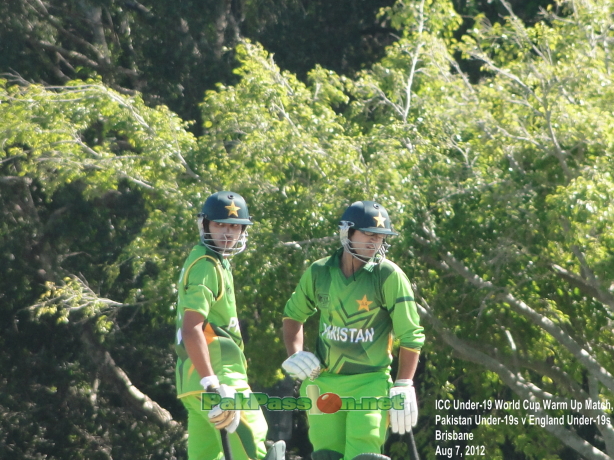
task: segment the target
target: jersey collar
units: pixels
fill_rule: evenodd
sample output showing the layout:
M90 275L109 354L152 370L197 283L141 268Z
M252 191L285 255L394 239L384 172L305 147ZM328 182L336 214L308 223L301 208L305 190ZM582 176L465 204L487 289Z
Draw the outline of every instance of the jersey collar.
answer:
M222 266L227 269L230 267L230 262L229 262L228 258L226 258L222 257L222 255L212 250L206 246L201 242L198 244L203 248L205 249L205 253L219 261Z

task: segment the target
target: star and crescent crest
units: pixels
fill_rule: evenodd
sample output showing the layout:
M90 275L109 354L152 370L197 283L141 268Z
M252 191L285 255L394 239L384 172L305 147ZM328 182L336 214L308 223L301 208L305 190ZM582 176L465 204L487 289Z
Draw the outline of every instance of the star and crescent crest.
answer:
M370 311L369 306L369 305L373 303L373 301L369 301L366 294L365 294L362 299L356 301L359 305L358 310L363 310Z
M381 211L378 211L378 216L374 216L374 220L376 221L376 227L381 227L385 228L385 225L386 217L382 216Z
M229 206L225 206L226 209L228 209L228 217L233 216L239 217L237 211L241 209L241 208L235 205L234 200L232 200L230 205Z

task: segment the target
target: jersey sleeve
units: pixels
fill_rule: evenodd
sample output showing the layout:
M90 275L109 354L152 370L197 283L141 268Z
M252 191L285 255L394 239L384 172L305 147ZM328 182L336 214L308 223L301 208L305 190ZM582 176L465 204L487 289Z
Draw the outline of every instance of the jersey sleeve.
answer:
M415 302L414 294L407 276L398 268L384 281L383 290L384 299L392 320L394 334L400 341L400 346L419 352L424 343L425 337Z
M303 323L317 311L315 304L315 298L313 286L313 279L312 266L302 276L297 287L286 304L284 310L284 317Z
M209 315L210 309L215 299L214 292L217 292L218 286L217 274L214 266L209 262L204 260L198 262L189 270L187 282L183 297L183 307L184 311L189 310L195 311L201 314L206 319Z

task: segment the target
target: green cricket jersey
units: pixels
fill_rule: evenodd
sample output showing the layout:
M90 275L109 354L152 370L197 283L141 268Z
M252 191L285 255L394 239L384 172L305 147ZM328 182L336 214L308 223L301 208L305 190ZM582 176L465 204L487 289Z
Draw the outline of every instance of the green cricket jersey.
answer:
M198 243L192 250L185 263L180 276L178 286L179 291L177 309L175 347L178 358L176 368L177 390L179 398L192 394L199 394L204 390L200 384L200 378L187 354L181 333L185 312L191 310L200 313L205 319L203 333L206 339L213 368L221 383L247 386L246 361L243 352L243 344L237 316L232 274L229 262L203 245Z
M424 343L423 329L419 324L419 318L409 280L402 270L393 262L385 260L379 265L367 264L347 279L340 269L340 259L344 249L340 249L334 255L314 262L302 277L297 288L285 306L284 316L303 323L319 309L320 313L319 335L316 348L316 354L328 372L340 374L355 374L387 370L392 362L391 350L393 335L399 339L402 347L419 351Z

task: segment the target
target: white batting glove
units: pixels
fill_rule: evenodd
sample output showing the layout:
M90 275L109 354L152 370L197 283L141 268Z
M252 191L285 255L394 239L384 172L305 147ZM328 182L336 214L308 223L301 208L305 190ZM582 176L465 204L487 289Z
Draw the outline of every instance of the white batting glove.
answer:
M411 379L402 379L396 381L390 391L389 395L391 399L400 394L403 398L403 409L391 408L389 411L391 423L391 429L393 433L404 434L411 431L411 427L416 426L418 418L418 408L415 390Z
M292 378L296 378L303 380L309 378L313 380L319 375L320 369L320 362L316 356L313 353L305 351L299 351L288 358L282 363L282 367Z
M220 430L225 428L228 433L233 433L237 428L240 421L240 410L222 410L218 404L209 411L208 416L210 422L214 424L215 428ZM233 388L223 384L220 385L217 376L208 376L200 380L201 385L209 392L214 391L218 393L221 398L230 398L234 399L236 392Z

